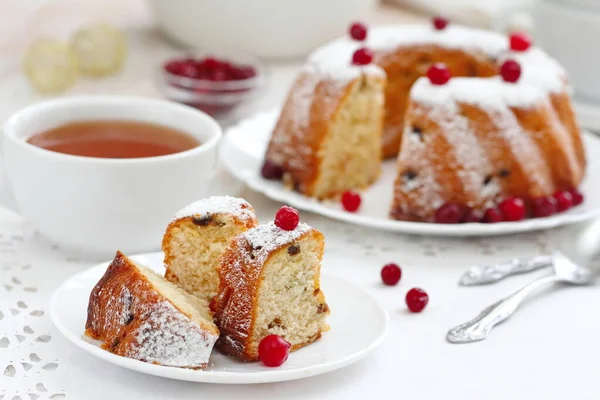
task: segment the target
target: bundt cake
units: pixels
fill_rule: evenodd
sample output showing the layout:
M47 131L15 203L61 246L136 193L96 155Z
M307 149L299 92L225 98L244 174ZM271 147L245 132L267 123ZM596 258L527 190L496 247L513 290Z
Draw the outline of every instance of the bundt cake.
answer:
M521 195L525 201L578 186L584 174L585 157L579 128L574 116L567 75L560 65L538 48L533 47L525 35L514 35L508 38L498 33L438 23L434 25L387 26L357 30L316 50L310 57L288 96L268 145L262 172L267 179L283 179L287 185L306 195L321 198L335 197L342 192L359 188L373 181L373 170L378 168L379 158L370 146L379 144L380 124L375 122L383 110L384 120L381 144L384 159L398 155L398 175L391 218L419 221L432 221L432 210L444 203L455 201L466 207L479 207L501 198ZM453 78L448 85L433 85L421 78L435 63L444 63ZM521 73L517 81L504 81L497 76L507 60L518 63ZM369 104L355 110L366 90ZM383 104L378 100L382 90L386 94Z
M215 321L219 327L221 334L216 347L226 354L234 355L246 361L258 360L258 347L261 340L271 334L278 335L291 344L292 352L320 338L322 332L328 329L325 319L330 312L320 287L320 265L324 248L324 237L319 231L300 222L294 230L283 230L272 222L246 231L234 239L221 262L219 292L211 306L215 314Z
M218 329L214 323L207 303L181 290L148 268L133 261L118 251L116 256L100 280L93 289L90 296L85 334L94 339L101 340L103 348L115 354L146 362L167 366L197 369L206 367L213 347L219 335Z
M178 212L173 220L168 226L162 242L162 248L165 255L164 261L166 268L165 277L188 292L198 297L209 301L216 295L219 281L218 274L219 261L232 239L242 232L257 225L257 221L252 206L242 199L226 196L215 196L191 204Z
M569 129L561 123L551 100L545 92L528 83L514 84L495 77L482 79L454 78L444 85L435 85L426 78L419 79L412 89L406 118L406 126L397 165L398 171L391 214L394 219L434 222L437 208L451 202L482 213L497 204L500 198L515 197L531 205L534 199L550 196L560 190L577 187L583 178L584 170L583 150L578 130ZM559 109L564 102L569 107L568 98L555 97Z

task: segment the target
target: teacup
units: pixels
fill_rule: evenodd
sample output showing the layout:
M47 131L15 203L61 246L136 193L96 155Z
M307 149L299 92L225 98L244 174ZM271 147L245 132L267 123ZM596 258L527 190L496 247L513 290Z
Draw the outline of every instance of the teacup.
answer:
M129 254L160 249L162 235L175 212L186 204L207 196L217 167L218 145L221 135L221 128L211 117L195 109L169 101L121 96L85 96L64 98L39 103L20 110L5 123L3 135L3 158L7 177L18 211L48 238L68 250L73 250L94 257L112 257L117 248ZM73 121L107 120L134 121L158 124L179 130L196 138L200 143L197 147L178 153L157 157L117 159L84 157L49 151L28 143L26 139L41 132Z

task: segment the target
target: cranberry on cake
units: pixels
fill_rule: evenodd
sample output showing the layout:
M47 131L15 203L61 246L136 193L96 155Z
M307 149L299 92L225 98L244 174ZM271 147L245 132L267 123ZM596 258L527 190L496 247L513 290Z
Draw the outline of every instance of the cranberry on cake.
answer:
M167 366L197 369L206 367L213 347L219 335L219 331L214 323L207 303L183 291L148 268L133 261L119 251L90 295L85 335L103 341L102 348L118 355L146 362Z
M215 196L191 204L179 211L167 228L162 244L162 248L165 255L166 278L197 297L210 301L216 295L219 281L218 272L219 261L232 239L242 232L257 225L256 217L252 206L243 199L226 196Z
M268 335L277 335L290 344L292 352L321 338L321 333L329 329L325 319L330 312L320 287L320 266L324 248L324 237L319 231L303 223L299 223L293 230L284 230L272 222L246 231L234 239L221 262L219 292L212 305L216 322L222 332L216 347L221 351L247 361L259 360L259 342Z

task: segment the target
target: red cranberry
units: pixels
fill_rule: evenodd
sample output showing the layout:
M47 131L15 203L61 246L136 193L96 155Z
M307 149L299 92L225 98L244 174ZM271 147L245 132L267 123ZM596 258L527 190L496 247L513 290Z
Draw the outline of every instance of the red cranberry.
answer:
M239 80L252 78L252 77L256 76L257 72L256 72L255 68L254 68L250 66L244 66L233 70L232 73L233 79L237 79Z
M277 367L282 365L288 358L291 346L291 344L279 336L272 333L261 340L258 347L259 358L265 366L272 367Z
M408 309L412 312L416 313L420 312L424 309L428 302L429 298L426 292L419 288L411 288L407 293L405 299Z
M445 224L453 224L460 223L463 218L464 214L464 210L457 204L453 203L445 203L436 210L435 215L435 222Z
M215 70L220 68L221 66L221 62L215 58L211 57L208 57L201 62L207 69L211 70Z
M357 65L367 65L371 63L373 58L373 54L371 50L367 48L363 47L355 51L352 58L352 64Z
M200 72L198 68L196 67L195 63L191 62L187 61L189 62L184 63L181 68L180 71L180 75L183 76L196 79L200 77Z
M184 63L179 60L168 61L164 66L165 70L173 74L177 75L181 75L181 71L184 64Z
M265 179L274 180L278 180L282 178L284 171L280 166L269 160L266 160L261 169L261 174Z
M343 206L345 210L350 212L354 212L358 210L361 204L361 197L358 193L351 191L347 191L342 194L341 201Z
M510 36L509 41L511 50L518 51L525 51L529 49L531 45L531 39L527 34L523 33L515 33Z
M463 222L468 223L478 223L482 221L482 216L480 212L476 210L472 209L468 209L463 218Z
M526 209L525 204L522 199L515 197L511 197L513 198L508 198L499 203L498 208L502 216L502 220L507 221L519 221L525 219L526 213Z
M431 66L427 71L427 75L431 83L437 85L443 85L447 83L451 78L451 74L449 70L445 64L441 63L436 63Z
M209 76L209 79L213 81L227 81L229 77L228 76L226 72L221 70L215 70L217 71L213 71Z
M282 206L276 214L274 224L280 228L287 231L291 231L295 229L299 222L299 214L297 210L291 207L287 206Z
M359 41L363 41L366 39L367 35L367 29L365 25L361 23L357 22L354 22L350 27L350 36L354 39Z
M582 204L584 200L584 196L578 189L574 188L568 191L571 194L573 206L576 206Z
M571 193L568 191L561 191L554 194L554 197L556 201L558 211L561 212L565 211L569 209L573 206L573 199Z
M446 18L441 17L437 16L439 17L434 17L432 21L433 23L434 28L437 30L444 30L447 26L449 22Z
M502 216L500 212L497 208L488 208L485 212L482 221L486 223L494 223L501 222L502 220Z
M402 273L401 268L397 264L393 263L389 263L384 266L381 271L381 277L384 284L390 286L394 286L400 281Z
M552 215L557 212L557 203L553 196L547 197L541 197L533 199L532 204L532 215L536 218L546 217Z
M513 60L506 60L501 66L500 73L504 81L514 83L518 81L521 75L521 67L519 63Z

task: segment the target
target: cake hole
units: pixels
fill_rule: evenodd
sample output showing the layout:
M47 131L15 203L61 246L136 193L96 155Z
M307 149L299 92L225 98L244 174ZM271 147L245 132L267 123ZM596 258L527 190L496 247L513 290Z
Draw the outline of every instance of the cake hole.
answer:
M199 226L206 226L210 224L213 220L213 215L209 214L198 218L199 217L194 217L193 219L193 223Z
M288 247L287 251L289 255L293 256L299 254L300 252L300 247L295 245L291 245L293 246Z
M412 128L412 133L416 135L422 140L423 140L423 132L422 128L416 125L415 124Z
M262 250L263 246L258 246L254 249L257 250Z
M54 371L58 369L58 364L56 363L49 363L45 365L41 368L47 371Z
M283 329L287 329L283 324L280 318L278 317L275 318L275 319L268 324L268 329L279 328Z
M509 176L510 175L510 171L508 169L504 168L503 168L498 172L499 177L504 178Z
M492 180L493 176L491 175L487 175L484 180L483 183L484 185L488 185Z
M132 314L130 314L129 317L125 323L125 325L127 325L131 324L134 320L134 315Z
M111 346L112 349L116 348L119 344L120 342L120 338L115 339L112 343Z
M415 171L411 170L405 170L402 175L404 179L410 181L416 178L417 177L417 173Z
M16 369L13 364L8 364L10 365L7 365L4 371L4 376L7 377L14 377L16 374Z
M34 362L38 362L42 360L41 359L36 353L31 353L29 356L30 361Z

